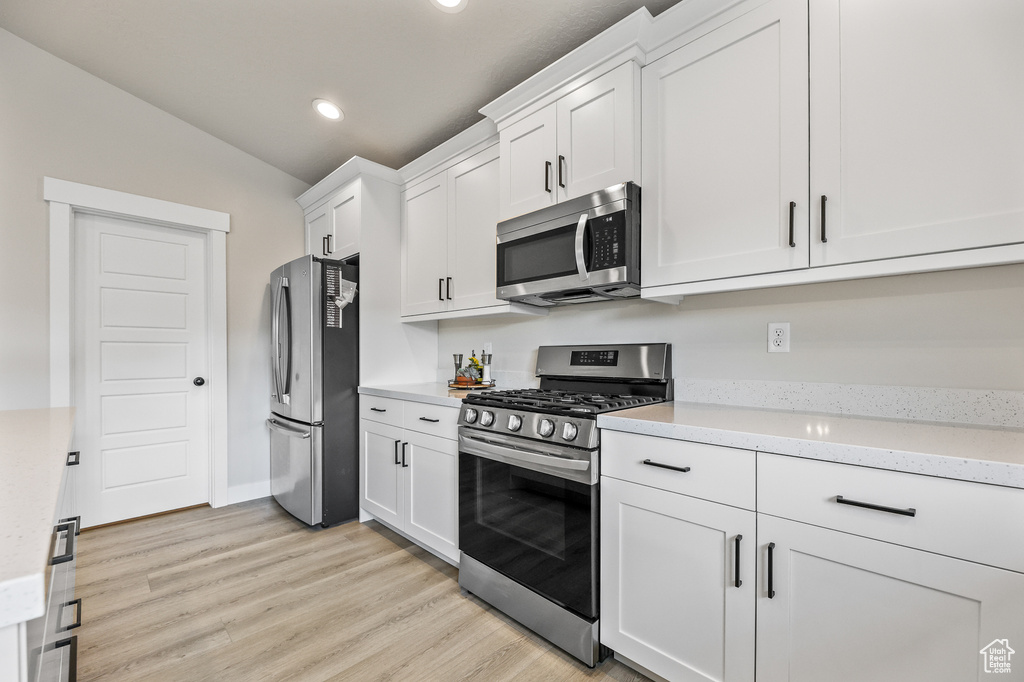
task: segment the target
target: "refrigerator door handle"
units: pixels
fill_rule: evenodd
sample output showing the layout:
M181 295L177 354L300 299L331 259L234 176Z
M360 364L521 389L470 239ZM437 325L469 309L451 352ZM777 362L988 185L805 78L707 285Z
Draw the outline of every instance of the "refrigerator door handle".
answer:
M282 348L281 333L281 319L282 305L287 306L285 289L289 287L288 277L282 277L278 286L275 287L272 320L273 365L275 397L280 404L290 404L290 397L287 391L287 377L282 372L282 356L291 352L289 348Z
M273 419L267 419L266 422L267 426L273 430L290 437L298 437L302 439L307 439L311 437L311 432L304 430L290 428Z

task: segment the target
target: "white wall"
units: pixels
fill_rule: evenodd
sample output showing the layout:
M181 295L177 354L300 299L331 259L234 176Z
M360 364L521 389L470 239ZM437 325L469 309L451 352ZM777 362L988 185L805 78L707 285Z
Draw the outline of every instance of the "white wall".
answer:
M1024 391L1024 265L1006 266L698 296L685 299L678 307L639 301L586 304L553 309L548 317L496 322L485 319L444 321L439 326L438 368L443 377L451 373L451 353L479 350L485 342L493 343L494 371L533 373L538 345L614 342L672 342L675 378L811 382ZM792 350L788 355L766 353L767 322L791 322Z
M0 410L48 406L48 213L42 197L42 177L47 176L230 213L232 227L227 239L229 467L228 482L233 500L269 493L269 446L263 420L268 407L269 305L264 292L271 269L303 253L303 224L301 211L294 200L308 185L41 50L0 29Z

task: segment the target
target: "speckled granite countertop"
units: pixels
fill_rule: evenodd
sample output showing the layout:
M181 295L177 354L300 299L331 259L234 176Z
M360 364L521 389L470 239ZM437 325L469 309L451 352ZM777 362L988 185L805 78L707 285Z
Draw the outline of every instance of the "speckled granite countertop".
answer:
M0 627L33 619L44 613L44 578L60 487L73 427L73 409L68 408L0 411L0 493Z
M454 407L461 407L462 398L470 391L464 390L449 389L447 383L432 383L402 384L379 386L359 386L358 392L362 394L395 399Z
M809 413L702 403L670 402L620 411L598 417L598 426L607 429L864 466L1014 487L1024 488L1024 430L1020 429Z

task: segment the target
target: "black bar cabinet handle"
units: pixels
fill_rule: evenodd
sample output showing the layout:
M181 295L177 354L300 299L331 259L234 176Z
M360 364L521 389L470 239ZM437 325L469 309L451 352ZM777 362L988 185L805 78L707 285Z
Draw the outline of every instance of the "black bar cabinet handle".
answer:
M329 254L328 247L328 238L329 237L325 236L322 239L322 251L325 256Z
M80 451L68 452L68 456L66 466L74 466L80 464Z
M65 646L69 647L68 676L68 682L77 682L77 650L78 648L77 635L73 635L69 638L53 642L53 644L48 646L54 650Z
M551 194L552 190L550 184L550 179L552 163L549 161L545 161L545 191Z
M51 558L50 565L55 565L73 560L75 549L74 533L72 531L75 526L75 522L71 521L60 523L54 528L54 545L58 535L62 532L67 532L67 540L64 553L58 556Z
M437 423L440 421L439 419L423 417L419 417L419 420L432 423Z
M65 632L80 627L82 624L82 599L80 598L63 603L63 609L74 605L76 608L76 618L75 622L65 627L58 630L58 632Z
M333 237L332 233L327 235L327 240L328 254L333 254Z
M401 463L400 461L399 448L402 441L400 440L395 440L395 465L399 465Z
M565 157L562 155L558 155L558 186L562 188L567 187L564 183L563 168L565 161Z
M386 408L371 407L370 410L375 412L384 413L387 411Z
M827 199L826 195L821 195L820 205L821 207L820 211L821 215L820 217L821 223L821 233L820 238L822 243L827 243L826 228L826 205Z
M791 201L789 204L789 247L795 247L796 245L794 238L794 213L796 205L796 202Z
M743 536L739 533L735 538L735 587L739 588L743 584L740 576L741 564L740 551L741 543Z
M70 522L74 522L75 526L75 536L79 536L81 531L81 519L80 514L79 516L63 518L59 520L59 523Z
M452 277L446 277L446 296L448 300L452 300Z
M444 278L438 278L438 298L441 302L445 300L443 294Z
M908 508L904 509L891 507L853 500L847 499L841 495L837 495L835 499L836 503L895 514L911 517L916 517L916 508Z
M679 467L671 465L655 462L649 459L642 460L642 464L655 467L667 469L684 473L690 472L691 468L689 467Z
M769 599L773 599L776 593L774 589L773 566L774 563L773 556L775 546L775 542L770 542L767 547L767 553L768 557L767 564L767 595Z
M408 442L402 442L401 451L401 466L406 468L409 466L407 462L407 448Z

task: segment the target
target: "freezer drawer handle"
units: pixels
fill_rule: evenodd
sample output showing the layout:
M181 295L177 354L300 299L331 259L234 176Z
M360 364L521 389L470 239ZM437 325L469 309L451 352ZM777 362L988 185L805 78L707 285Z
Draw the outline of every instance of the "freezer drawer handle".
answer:
M902 509L847 499L841 495L837 495L834 501L838 504L853 506L868 509L906 516L912 517L916 517L916 508L910 508Z
M76 620L71 624L65 627L58 629L58 632L65 632L80 627L82 624L82 598L77 598L77 599L63 603L63 608L74 606L76 607Z
M270 429L291 437L298 437L304 439L310 438L311 434L309 431L289 428L272 419L267 419L266 422Z
M60 523L54 527L54 532L52 538L51 556L50 565L56 565L74 560L75 548L74 534L73 530L77 524L73 521L67 521ZM55 546L57 538L61 532L67 532L67 537L66 544L64 553L58 556L52 556L53 546Z
M663 463L655 462L649 459L644 459L641 463L645 465L686 473L690 472L691 468L689 467L679 467Z
M432 423L437 423L440 421L439 419L423 417L419 417L419 420Z

